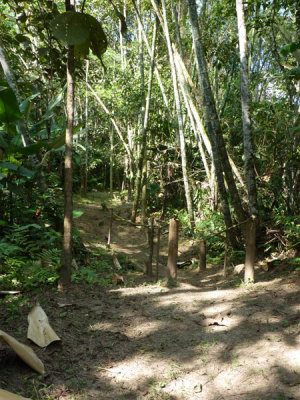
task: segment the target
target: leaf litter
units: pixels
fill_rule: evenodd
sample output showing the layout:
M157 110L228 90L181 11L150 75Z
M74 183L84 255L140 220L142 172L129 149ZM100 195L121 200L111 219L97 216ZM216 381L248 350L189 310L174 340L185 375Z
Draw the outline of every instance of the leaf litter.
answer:
M257 273L257 282L249 288L232 284L222 276L222 267L211 266L199 274L190 270L179 270L178 286L170 288L146 279L140 272L124 275L124 283L106 288L96 286L74 285L68 293L44 291L39 299L46 311L53 329L61 339L45 348L33 347L36 353L46 366L46 374L42 377L35 373L5 348L0 348L0 388L34 399L55 399L66 400L109 399L119 400L128 399L208 400L227 399L300 399L300 291L300 272L296 271L288 275L284 268L269 272L262 270ZM77 229L82 229L83 243L92 251L97 251L100 243L104 245L109 223L109 214L99 206L99 198L86 204L79 204L84 213L76 222ZM140 267L147 259L147 247L146 236L133 226L114 220L111 246L115 255L125 255ZM26 315L13 322L7 319L8 311L1 305L0 312L2 329L12 333L19 327L27 327ZM194 249L188 240L181 239L179 248L181 257L189 257ZM161 263L166 266L167 244L162 242ZM59 316L63 306L68 306L64 319ZM166 272L161 265L159 279L163 279ZM94 221L98 219L105 221L101 226ZM118 214L122 215L122 206L118 206ZM134 285L131 277L135 276Z

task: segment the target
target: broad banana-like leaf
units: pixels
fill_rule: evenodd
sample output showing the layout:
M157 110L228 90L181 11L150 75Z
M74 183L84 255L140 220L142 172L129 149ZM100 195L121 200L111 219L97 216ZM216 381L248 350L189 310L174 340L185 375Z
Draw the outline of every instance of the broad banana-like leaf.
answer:
M31 348L21 343L11 336L0 330L0 339L4 340L15 352L19 357L33 369L39 373L44 375L45 371L44 365L42 362Z
M26 147L12 147L10 152L13 153L18 153L24 155L29 155L36 154L40 149L44 148L49 150L61 148L65 143L65 134L63 131L63 133L52 140L46 141L40 141L37 143L30 145Z

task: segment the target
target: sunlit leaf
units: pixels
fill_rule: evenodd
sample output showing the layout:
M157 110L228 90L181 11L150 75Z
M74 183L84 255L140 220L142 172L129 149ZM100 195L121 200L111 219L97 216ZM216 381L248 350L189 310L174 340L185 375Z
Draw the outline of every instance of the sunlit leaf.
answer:
M84 210L73 210L73 218L75 219L80 217L84 214Z
M30 103L30 101L34 99L36 97L40 95L40 91L39 93L36 93L28 97L21 103L19 107L21 112L25 112Z

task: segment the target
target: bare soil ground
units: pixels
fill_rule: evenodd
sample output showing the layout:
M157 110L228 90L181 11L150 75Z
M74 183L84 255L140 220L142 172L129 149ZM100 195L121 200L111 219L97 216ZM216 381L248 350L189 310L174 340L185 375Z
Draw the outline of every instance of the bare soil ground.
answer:
M256 270L257 283L247 287L237 285L238 279L232 275L223 278L221 266L210 266L199 274L191 270L179 270L178 286L170 288L146 279L141 272L134 271L124 276L125 284L102 289L96 286L74 285L69 293L60 293L55 290L36 291L27 295L33 303L37 296L48 316L51 324L62 340L42 350L30 343L46 367L46 376L39 377L5 346L0 349L0 387L33 399L82 400L88 399L203 400L231 399L240 400L268 399L273 400L300 399L300 272L287 262L283 262L270 271ZM77 207L85 210L83 216L74 221L81 232L85 246L93 253L105 245L108 228L109 213L102 205L106 198L95 193L88 201L78 201ZM124 254L137 265L143 266L148 254L146 237L143 231L118 219L113 221L112 248L117 255ZM26 344L27 312L14 319L3 319L10 316L6 309L0 309L1 328ZM197 255L197 250L192 242L181 237L179 248L179 259L183 261ZM166 275L167 235L164 234L161 253L160 280ZM114 202L114 212L125 218L128 210L128 205Z

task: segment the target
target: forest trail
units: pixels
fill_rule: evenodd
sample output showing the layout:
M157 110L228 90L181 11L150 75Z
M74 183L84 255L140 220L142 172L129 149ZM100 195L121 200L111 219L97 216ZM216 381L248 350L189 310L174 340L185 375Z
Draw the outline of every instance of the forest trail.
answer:
M222 275L222 267L208 266L207 270L198 274L188 269L180 271L177 287L170 288L147 279L141 272L133 271L123 276L126 284L102 286L87 285L80 281L68 294L54 291L50 289L38 294L38 300L46 312L53 328L63 340L41 349L29 342L46 366L46 375L41 379L16 357L4 356L5 372L1 379L6 389L32 399L65 400L231 400L271 400L300 399L300 272L292 270L289 265L283 264L269 272L257 272L258 282L248 287L240 284L241 278L231 275L225 279ZM93 253L99 252L106 242L109 213L103 205L107 200L106 195L95 193L84 199L75 199L75 209L84 210L84 214L76 220L76 228L81 231L84 244ZM140 230L119 220L114 220L112 247L116 255L125 254L140 266L145 260L146 239ZM181 238L179 255L182 259L193 252L190 241ZM113 203L115 213L125 217L128 210L127 205L118 203L115 199ZM24 312L18 319L20 339L24 338L27 316ZM162 264L166 261L166 248L167 234L162 247ZM11 332L12 321L7 319L1 329ZM37 294L31 293L31 301L36 300ZM161 278L165 273L165 268L161 268ZM34 382L34 388L27 383Z
M131 203L121 201L116 197L111 199L109 193L104 192L90 193L86 198L79 197L75 202L75 207L85 212L80 218L75 219L75 227L79 230L85 246L92 252L96 252L100 249L107 249L107 242L110 219L110 213L109 209L112 208L114 213L110 249L114 254L123 256L127 263L135 265L140 271L145 269L145 265L149 256L148 241L146 229L140 226L133 226L129 221L130 217ZM179 247L178 252L179 256L178 261L185 261L196 260L198 256L198 251L197 246L193 240L189 240L179 231ZM168 235L168 225L162 231L160 240L159 271L159 279L165 279L167 275ZM178 270L179 279L184 281L192 279L193 273L187 274ZM156 271L156 236L154 239L153 264L153 270L154 276ZM195 279L199 280L199 276Z

